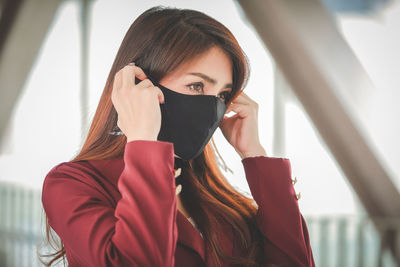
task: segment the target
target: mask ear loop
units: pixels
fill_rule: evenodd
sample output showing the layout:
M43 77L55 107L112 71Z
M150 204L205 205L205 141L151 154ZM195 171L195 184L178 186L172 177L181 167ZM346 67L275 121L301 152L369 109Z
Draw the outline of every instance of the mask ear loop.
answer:
M218 164L226 173L228 171L233 174L233 171L228 167L226 163L223 159L218 150L215 144L213 137L211 138L212 144L214 151L216 151L219 159L222 161L223 165L219 164L221 163L219 161Z

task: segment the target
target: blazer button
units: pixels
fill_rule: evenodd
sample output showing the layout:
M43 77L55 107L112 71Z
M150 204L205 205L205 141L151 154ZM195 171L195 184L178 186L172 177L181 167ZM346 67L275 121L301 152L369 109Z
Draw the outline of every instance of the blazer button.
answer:
M297 179L297 177L294 178L296 179L292 179L293 186L295 183L296 185Z
M181 168L179 168L175 170L174 168L174 172L175 178L179 177L181 173Z
M301 192L300 191L297 195L296 193L296 199L299 200L301 196Z

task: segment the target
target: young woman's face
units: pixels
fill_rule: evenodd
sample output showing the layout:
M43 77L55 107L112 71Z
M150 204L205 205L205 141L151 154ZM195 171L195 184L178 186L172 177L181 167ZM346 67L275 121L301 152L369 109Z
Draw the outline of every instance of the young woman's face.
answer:
M232 67L230 59L219 47L214 47L195 60L183 65L167 75L159 81L160 84L174 91L184 94L198 94L213 95L219 97L224 103L225 100L232 90ZM174 157L179 157L175 153Z
M213 95L218 97L223 101L232 90L232 67L230 59L219 47L214 47L195 60L183 65L176 70L170 73L160 80L160 84L174 91L184 94L198 94Z

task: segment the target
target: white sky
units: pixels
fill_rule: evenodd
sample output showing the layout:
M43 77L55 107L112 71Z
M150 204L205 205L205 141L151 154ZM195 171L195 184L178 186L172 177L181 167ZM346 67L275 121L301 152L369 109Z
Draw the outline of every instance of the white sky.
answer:
M0 180L12 182L40 189L45 176L52 167L61 162L68 161L77 153L81 144L80 135L80 110L79 103L80 69L79 14L78 5L73 1L66 1L61 7L40 52L17 105L10 126L10 136L6 149L0 156ZM260 104L259 119L261 140L268 154L272 157L272 133L274 72L273 63L270 56L257 37L242 20L232 0L212 1L212 5L208 5L203 1L150 1L96 0L93 5L91 25L89 67L90 109L88 116L92 118L117 50L127 30L136 17L153 5L164 5L196 9L205 12L223 23L231 30L250 59L252 74L245 92ZM372 115L367 121L360 116L377 152L400 189L400 168L398 152L400 148L399 106L395 104L400 98L400 56L399 47L400 7L398 3L386 10L378 17L356 17L348 15L337 17L340 29L369 74L376 87L371 105ZM296 192L301 192L300 209L304 215L341 214L360 214L356 198L346 179L319 139L302 108L293 103L287 103L286 108L286 142L287 156L291 160L293 179L296 175L299 181L295 186ZM247 192L249 191L240 159L234 150L226 141L218 128L214 137L220 152L230 168L234 170L234 175L227 174L232 184Z

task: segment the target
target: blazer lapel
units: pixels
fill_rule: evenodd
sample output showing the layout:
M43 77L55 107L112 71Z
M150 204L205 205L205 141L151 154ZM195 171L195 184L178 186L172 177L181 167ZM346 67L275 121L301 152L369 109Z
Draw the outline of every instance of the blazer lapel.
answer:
M190 248L200 255L200 256L207 265L208 266L212 266L211 258L207 255L211 252L207 249L206 249L204 240L188 219L178 210L177 214L178 238L178 242ZM233 246L233 235L232 228L229 224L223 223L221 219L219 222L223 224L218 227L217 235L221 245L223 249L227 254L232 256L234 247Z
M176 219L178 230L178 242L190 248L200 255L200 256L203 260L205 263L205 243L203 239L198 232L187 218L178 210Z

